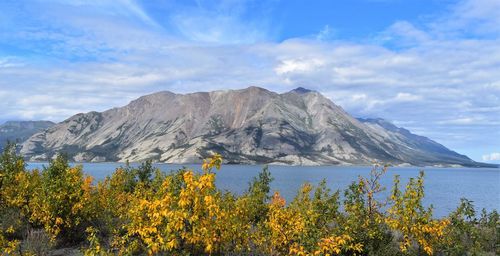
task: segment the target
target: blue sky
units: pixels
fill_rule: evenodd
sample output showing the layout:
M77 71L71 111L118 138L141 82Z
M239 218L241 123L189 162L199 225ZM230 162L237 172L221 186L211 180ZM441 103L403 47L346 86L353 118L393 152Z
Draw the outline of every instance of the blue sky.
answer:
M500 0L330 0L320 1L278 0L262 1L240 0L214 1L130 0L74 1L64 0L0 1L0 121L44 119L60 121L76 113L122 106L138 96L161 90L169 90L180 93L221 89L235 89L255 85L281 92L300 86L318 90L356 117L382 117L414 132L431 138L450 148L480 161L500 162Z

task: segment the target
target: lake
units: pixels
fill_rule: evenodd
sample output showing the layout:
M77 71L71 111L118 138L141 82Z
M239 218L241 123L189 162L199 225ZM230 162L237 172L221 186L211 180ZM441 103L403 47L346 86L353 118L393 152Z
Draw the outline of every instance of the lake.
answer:
M425 170L425 194L424 205L434 205L434 217L441 217L447 215L457 207L462 197L473 201L477 211L485 208L489 211L495 209L500 212L500 168L469 168L391 167L386 174L382 177L381 182L387 189L381 196L388 197L393 183L393 175L400 175L403 188L409 178L418 176L419 170ZM291 200L304 182L316 184L325 178L328 186L333 190L344 189L360 175L368 177L371 169L369 166L268 166L274 180L271 185L273 191L280 191L287 201ZM218 188L240 194L246 190L250 181L261 171L262 166L256 165L223 165L220 171L217 171L216 183ZM116 168L125 165L122 163L82 163L84 172L92 176L97 180L101 180L112 173ZM154 164L163 171L178 170L184 166L199 171L202 165ZM42 168L48 163L28 163L28 169Z

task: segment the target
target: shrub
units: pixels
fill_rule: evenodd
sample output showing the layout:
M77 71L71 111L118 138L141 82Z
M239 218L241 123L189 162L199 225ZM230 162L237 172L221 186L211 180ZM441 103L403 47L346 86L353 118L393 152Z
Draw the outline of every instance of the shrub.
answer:
M31 219L34 223L42 225L54 241L57 239L63 244L72 244L83 240L84 231L94 213L94 209L90 206L93 199L92 196L94 192L95 188L92 184L92 177L84 175L80 166L70 167L66 157L62 155L58 155L56 159L50 162L49 166L42 171L41 176L41 184L37 195L33 199L31 205L32 212Z
M379 193L385 189L378 182L388 167L374 167L369 177L360 177L343 191L344 198L340 199L340 191L329 191L325 180L316 185L304 184L293 200L287 203L278 192L271 193L272 176L266 166L252 182L242 196L220 191L215 185L216 173L223 161L219 154L204 161L201 173L186 168L166 174L154 168L151 162L147 162L135 169L128 165L118 169L110 176L95 184L90 176L84 175L80 166L72 167L64 156L60 155L41 171L26 171L23 159L15 153L15 147L11 146L0 157L0 254L5 255L46 255L52 253L52 245L82 247L85 255L336 255L499 255L499 214L495 211L477 216L471 202L463 199L459 207L448 218L436 219L432 217L432 208L423 208L424 186L424 173L409 180L404 190L400 188L400 180L396 175L390 198L381 201Z

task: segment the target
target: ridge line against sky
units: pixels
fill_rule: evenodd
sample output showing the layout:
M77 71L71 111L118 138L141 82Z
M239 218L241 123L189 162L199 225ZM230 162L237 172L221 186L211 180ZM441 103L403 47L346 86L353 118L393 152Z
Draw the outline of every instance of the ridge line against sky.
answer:
M319 91L356 117L382 117L417 134L426 136L476 160L500 163L500 20L500 0L410 0L270 1L232 0L220 1L123 0L83 1L45 0L19 1L0 0L0 121L45 119L59 121L79 112L100 111L127 104L131 100L145 94L168 89L180 93L221 89L236 89L255 85L279 92L287 91L299 86Z

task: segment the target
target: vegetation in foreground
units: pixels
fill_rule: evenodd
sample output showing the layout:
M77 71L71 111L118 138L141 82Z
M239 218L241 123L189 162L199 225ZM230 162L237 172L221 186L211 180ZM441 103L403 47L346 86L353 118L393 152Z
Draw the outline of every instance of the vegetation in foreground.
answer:
M70 167L63 156L58 157L42 170L27 171L23 159L15 153L15 147L11 144L0 157L0 251L2 255L47 255L56 248L69 247L78 248L84 255L500 255L500 215L495 211L477 216L470 201L463 199L459 207L446 218L432 219L432 209L423 207L424 187L424 172L412 179L402 188L398 177L394 177L394 184L390 198L379 200L377 194L384 190L378 182L388 167L374 168L369 178L360 177L342 192L329 190L324 181L317 185L304 184L293 201L286 203L279 193L270 191L271 176L266 168L250 183L247 192L240 196L217 189L213 183L223 160L218 154L205 161L200 173L185 169L166 174L152 167L149 161L136 168L126 167L117 169L112 175L97 183L83 173L81 167Z

